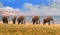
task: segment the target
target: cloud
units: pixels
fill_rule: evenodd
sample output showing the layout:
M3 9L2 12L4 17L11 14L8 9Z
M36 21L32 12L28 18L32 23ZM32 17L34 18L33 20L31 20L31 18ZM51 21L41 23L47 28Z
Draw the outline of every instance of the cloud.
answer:
M44 4L40 5L34 5L30 3L26 3L25 2L24 7L28 10L27 15L43 15L41 16L48 15L60 15L60 0L55 0L52 2L54 3L49 6L43 5Z
M7 7L3 6L3 4L4 3L0 2L0 15L9 15L7 16L14 15L20 15L22 13L20 9L14 9L13 7L5 6ZM11 1L12 1L13 0L11 0ZM20 14L20 12L21 12L21 13Z
M0 9L0 15L17 15L18 13L19 12L20 14L20 11L18 11L18 10L11 7L3 7L1 8Z
M6 7L0 8L0 14L3 15L23 15L27 16L32 15L30 16L35 15L43 16L48 15L60 15L60 0L53 0L53 3L52 4L48 3L51 5L47 6L42 3L42 5L34 5L31 3L26 3L24 4L24 8L25 10L24 11L20 9L15 9L11 7Z
M15 9L11 7L3 7L1 8L0 9L0 15L8 15L6 16L17 15L15 16L25 15L24 11L23 13L22 10L18 9Z

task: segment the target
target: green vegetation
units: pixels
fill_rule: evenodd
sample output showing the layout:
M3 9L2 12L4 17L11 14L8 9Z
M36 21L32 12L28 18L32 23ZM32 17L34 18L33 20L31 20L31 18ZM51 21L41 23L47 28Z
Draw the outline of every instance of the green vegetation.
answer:
M60 26L53 26L55 25L52 26L46 25L42 26L44 25L24 25L12 24L0 24L0 35L60 35Z

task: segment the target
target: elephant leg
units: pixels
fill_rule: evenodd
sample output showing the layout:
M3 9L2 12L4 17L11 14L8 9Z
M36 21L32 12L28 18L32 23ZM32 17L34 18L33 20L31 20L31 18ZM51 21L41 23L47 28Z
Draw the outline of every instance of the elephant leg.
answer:
M38 24L38 21L36 21L36 24Z
M48 22L48 25L50 25L50 22Z
M6 21L5 22L6 24Z
M35 22L36 21L33 21L33 26Z
M23 24L23 21L21 21L21 24Z
M7 23L8 25L8 20Z
M15 21L13 21L13 24L15 24Z
M9 22L7 20L3 20L5 21L3 22L7 24Z
M6 20L7 25L8 24L8 20Z
M20 21L18 21L18 24L20 24Z
M45 22L44 20L43 25L46 24L46 20Z

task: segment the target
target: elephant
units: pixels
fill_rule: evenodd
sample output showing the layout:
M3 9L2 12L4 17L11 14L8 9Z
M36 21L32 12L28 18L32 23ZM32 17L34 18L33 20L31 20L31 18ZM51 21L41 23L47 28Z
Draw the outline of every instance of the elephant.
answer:
M12 19L13 24L15 24L16 20L16 16L13 16Z
M33 16L32 18L33 26L36 22L36 24L40 24L40 17L38 16Z
M43 19L43 25L47 23L48 23L49 26L50 24L50 22L51 20L53 25L54 23L53 17L49 16Z
M25 24L25 16L20 16L16 19L18 20L18 24L21 24L19 23L24 24Z
M8 25L8 16L3 16L2 21L4 22L2 23L7 23Z

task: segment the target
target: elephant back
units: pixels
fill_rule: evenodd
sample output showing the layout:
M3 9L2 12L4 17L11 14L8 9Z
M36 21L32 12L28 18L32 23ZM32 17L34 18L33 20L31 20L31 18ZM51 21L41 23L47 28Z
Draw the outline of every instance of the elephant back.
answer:
M26 18L24 16L20 16L19 15L18 20L24 20Z
M33 16L32 19L34 20L38 20L39 18L39 16Z
M54 19L50 16L47 17L43 19L47 21L53 20Z
M48 18L49 20L53 20L53 19L50 15Z

